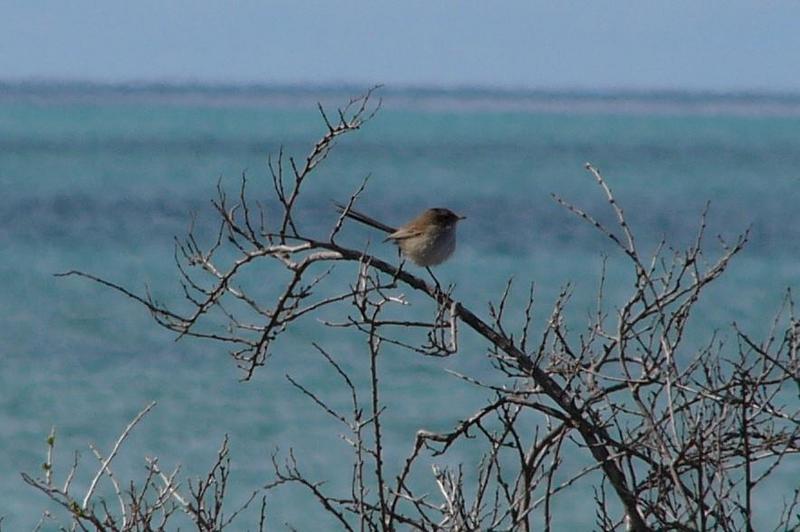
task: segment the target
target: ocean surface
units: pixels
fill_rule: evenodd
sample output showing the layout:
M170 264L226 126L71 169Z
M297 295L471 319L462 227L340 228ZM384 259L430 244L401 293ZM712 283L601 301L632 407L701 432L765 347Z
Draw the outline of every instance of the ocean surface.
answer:
M288 383L287 374L339 406L349 398L311 344L319 341L363 382L367 361L364 340L306 319L289 330L266 365L246 384L223 345L182 339L157 327L143 308L117 293L82 279L53 277L54 273L75 269L91 272L142 293L146 286L159 300L180 305L182 296L173 261L173 237L184 235L195 212L201 233L209 228L217 181L235 191L244 172L253 197L268 201L272 193L265 160L282 146L287 153L303 157L325 129L315 103L334 109L363 88L176 87L0 84L0 514L4 531L31 530L51 505L43 494L22 483L20 471L41 477L48 431L56 427L55 478L63 480L75 449L82 453L76 485L86 485L98 464L87 445L93 443L106 453L129 420L152 400L159 402L125 443L113 467L119 479L142 480L146 456L156 456L165 471L182 464L181 478L204 475L226 433L230 439L232 464L228 500L231 510L272 478L271 454L283 457L292 447L302 470L334 491L350 484L350 456L341 426ZM329 201L345 199L370 174L359 206L396 226L427 206L443 205L465 215L455 256L436 271L442 283L456 283L455 296L485 317L489 300L497 300L509 276L518 290L507 312L520 313L530 281L538 291L535 323L541 327L559 290L569 281L574 287L567 314L578 328L592 310L604 255L609 255L609 299L620 302L631 286L630 270L603 237L554 202L552 192L605 220L611 220L607 203L583 165L591 161L606 177L644 249L651 249L663 237L678 247L691 241L707 200L709 249L752 226L751 242L719 282L707 290L690 332L687 351L718 330L725 336L734 321L757 336L765 334L787 288L800 289L800 98L787 95L644 93L595 94L575 93L409 90L385 88L381 110L363 129L341 140L307 185L300 208L311 230L323 235L336 216ZM483 343L466 333L457 356L433 360L388 347L381 358L388 470L398 472L418 429L444 430L486 402L488 396L447 373L451 369L480 377L492 375ZM268 521L274 529L336 530L305 491L287 487L267 497ZM595 522L590 485L575 489L587 497L577 512L572 498L556 498L557 529L589 530ZM796 458L775 491L756 502L780 506L780 492L790 493L800 475ZM447 459L474 469L480 455L468 446ZM371 233L350 227L340 238L350 246L363 246ZM232 529L255 529L256 507L245 513ZM391 260L395 250L373 238L372 251ZM353 279L353 267L342 266L340 279ZM47 519L44 531L57 528Z

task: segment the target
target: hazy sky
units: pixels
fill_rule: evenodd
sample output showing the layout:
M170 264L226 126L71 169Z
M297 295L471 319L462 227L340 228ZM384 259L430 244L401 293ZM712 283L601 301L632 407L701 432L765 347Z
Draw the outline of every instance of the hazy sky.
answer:
M0 0L0 80L39 79L111 81L185 81L285 83L339 83L455 86L460 85L523 88L575 88L579 89L640 88L800 91L800 1L683 1L544 1L522 0L446 1L442 0L210 1Z

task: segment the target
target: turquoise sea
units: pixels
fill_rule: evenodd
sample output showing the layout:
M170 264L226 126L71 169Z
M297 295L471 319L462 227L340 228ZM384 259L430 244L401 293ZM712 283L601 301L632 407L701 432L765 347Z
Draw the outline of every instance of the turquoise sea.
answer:
M21 480L20 471L41 475L47 433L56 426L56 476L63 480L74 450L82 452L77 484L87 484L97 463L87 445L93 443L106 453L128 421L152 399L159 402L125 444L114 464L119 479L143 479L145 456L157 456L165 471L181 463L183 478L205 473L226 433L231 439L231 509L272 478L270 455L293 448L303 471L334 490L349 485L351 469L342 427L287 382L286 373L336 404L346 404L347 395L311 345L320 341L359 378L364 378L367 359L363 340L307 320L289 330L267 364L246 384L222 345L176 338L154 324L145 310L115 292L79 279L53 277L54 273L77 268L179 305L182 296L173 262L173 235L183 235L194 212L201 232L208 230L217 180L235 190L244 171L254 197L268 199L272 191L265 159L280 148L303 157L324 130L315 102L333 109L362 88L183 87L0 84L0 513L3 530L31 530L51 503ZM650 249L663 237L677 246L692 241L703 205L710 200L708 244L713 249L718 234L729 239L752 225L752 240L718 284L708 290L690 332L687 350L735 321L759 337L764 334L788 287L800 289L800 96L743 94L498 92L470 90L385 90L382 111L360 131L341 141L308 184L301 207L310 229L322 232L336 219L329 200L345 200L367 174L372 175L359 206L396 226L426 206L446 205L465 216L455 257L436 271L441 282L456 284L455 296L482 316L512 275L518 289L509 312L520 312L530 281L537 286L536 322L541 326L558 291L569 281L575 285L568 313L579 326L592 308L604 254L609 256L609 298L621 299L631 285L628 271L604 238L552 201L552 192L609 221L608 205L583 166L593 162L607 178L644 248ZM387 348L382 359L388 470L398 472L418 429L445 430L488 399L444 370L490 375L484 344L465 333L457 356L434 360ZM335 530L306 492L288 487L267 498L268 521L274 529ZM595 521L590 486L581 487L586 499L573 510L575 498L556 499L559 530L589 530ZM797 484L800 466L795 458L780 481L787 495ZM371 233L351 227L341 238L351 246L363 246ZM479 456L467 447L448 458L474 468ZM255 528L257 508L251 509L232 529ZM393 249L374 240L370 249L390 260ZM780 506L774 491L756 502ZM342 279L352 279L352 268L341 268Z

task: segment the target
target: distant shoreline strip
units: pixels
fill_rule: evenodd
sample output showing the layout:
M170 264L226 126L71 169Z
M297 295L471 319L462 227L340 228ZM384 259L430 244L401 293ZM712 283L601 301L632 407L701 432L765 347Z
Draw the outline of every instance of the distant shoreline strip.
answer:
M396 88L384 87L379 93L388 108L396 109L471 111L508 111L569 113L676 114L778 116L800 116L800 94L786 93L746 92L731 93L664 90L629 90L607 91L498 89L469 87L457 88L415 87ZM238 85L183 83L107 83L31 81L0 81L0 103L11 102L50 104L106 104L125 103L226 106L246 105L288 107L306 107L317 102L338 105L351 96L362 93L368 87L353 85Z

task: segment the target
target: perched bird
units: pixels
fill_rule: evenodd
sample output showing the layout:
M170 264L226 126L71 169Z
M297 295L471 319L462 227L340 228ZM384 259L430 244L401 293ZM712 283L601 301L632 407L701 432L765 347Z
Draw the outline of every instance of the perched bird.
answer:
M426 268L440 264L449 258L455 250L456 244L456 226L459 221L466 219L445 208L432 208L425 211L411 221L397 229L382 223L358 211L348 210L344 204L334 203L340 212L345 212L346 216L366 225L379 229L389 234L385 241L392 241L397 244L403 255L419 266Z

